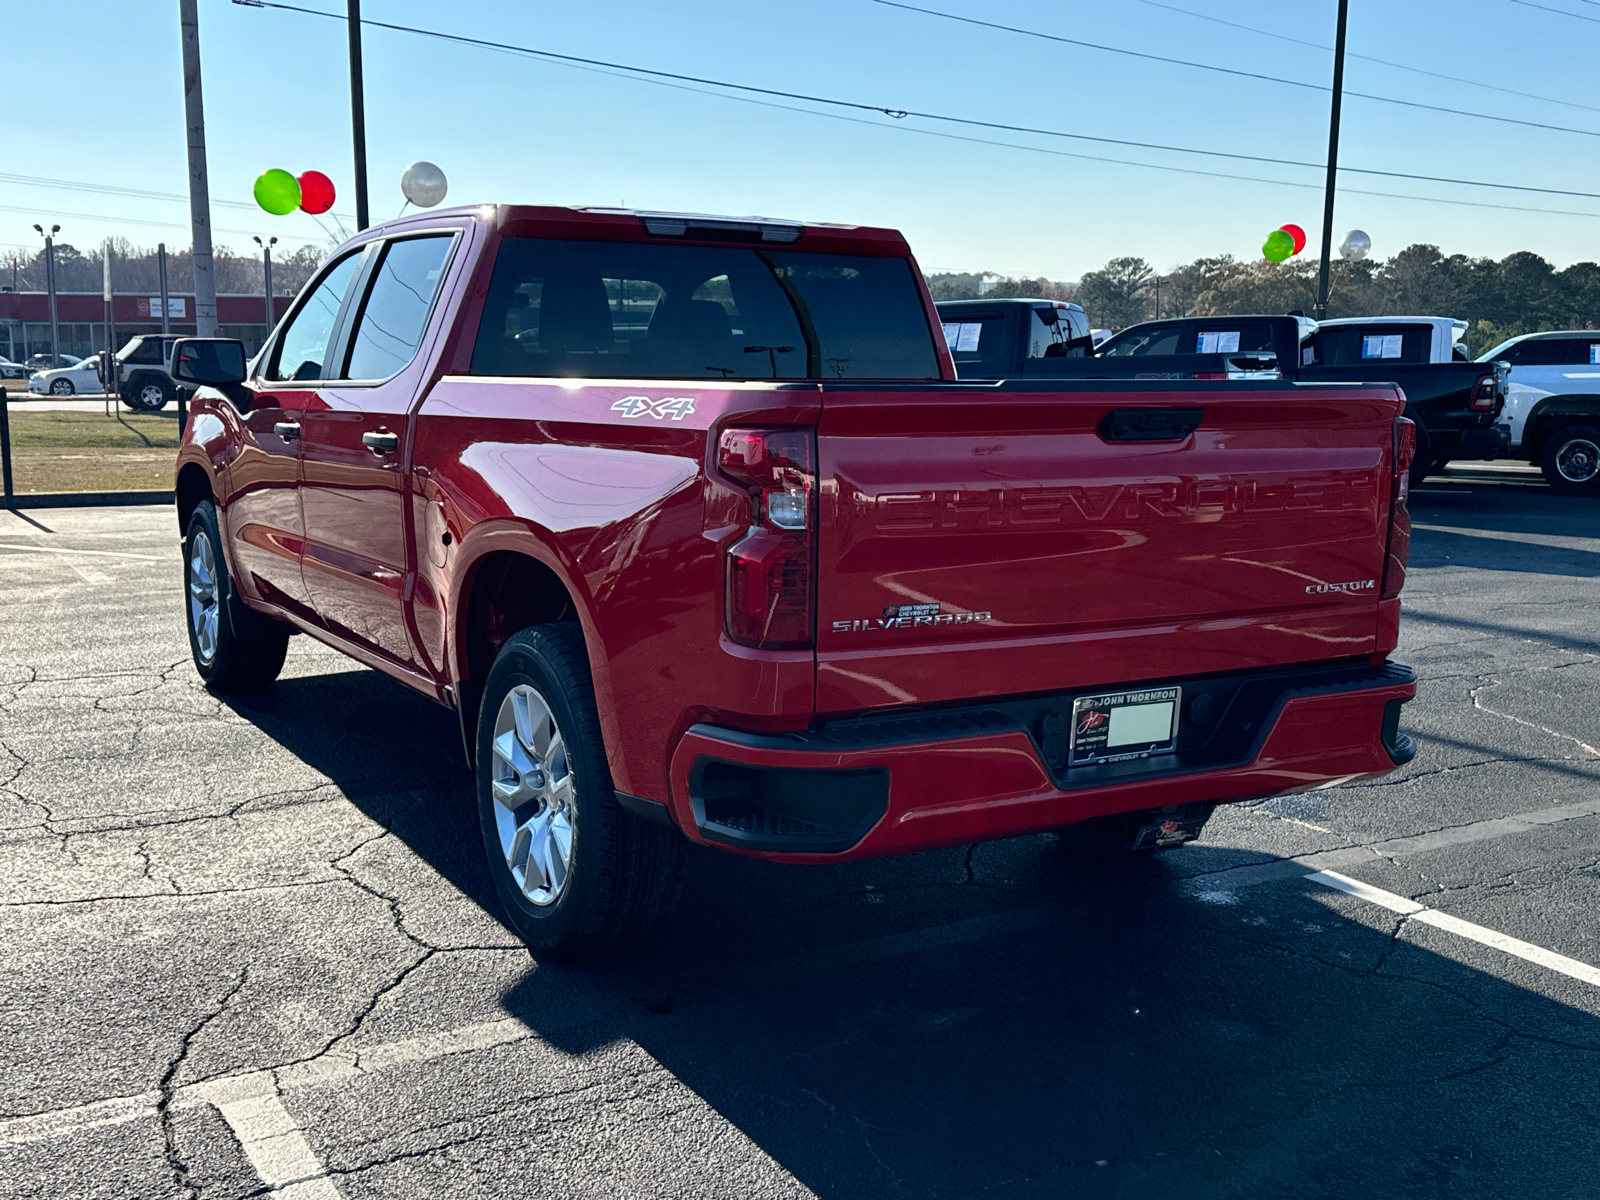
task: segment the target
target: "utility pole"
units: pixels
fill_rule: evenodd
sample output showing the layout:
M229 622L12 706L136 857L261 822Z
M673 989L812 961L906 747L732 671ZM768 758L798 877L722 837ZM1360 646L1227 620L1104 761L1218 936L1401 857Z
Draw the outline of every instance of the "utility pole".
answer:
M217 336L217 307L210 218L198 25L197 0L179 0L186 114L195 306L196 336L210 338Z
M158 243L157 256L161 314L161 329L163 334L170 334L170 307L168 289L167 258L164 243Z
M348 26L356 216L357 231L364 230L370 225L369 218L362 58L360 5L359 0L348 0Z
M262 344L271 333L275 318L273 297L272 280L271 248L279 240L274 236L264 243L258 235L252 239L263 248L264 288L266 300L266 327Z
M1319 283L1315 317L1319 320L1327 318L1329 287L1329 279L1335 197L1346 36L1348 0L1339 0L1338 7L1326 182Z
M59 365L59 334L53 248L53 235L59 232L60 228L59 224L53 224L47 233L41 224L36 223L33 228L45 238L45 253L46 279L50 320L52 367Z

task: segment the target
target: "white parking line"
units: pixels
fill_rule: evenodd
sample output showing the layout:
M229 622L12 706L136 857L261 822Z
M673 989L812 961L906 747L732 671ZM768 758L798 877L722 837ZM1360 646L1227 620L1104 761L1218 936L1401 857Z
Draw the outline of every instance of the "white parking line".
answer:
M1582 982L1600 987L1600 969L1541 947L1427 907L1412 900L1331 871L1309 873L1305 878L1397 913L1409 919L1436 927Z
M0 543L0 549L8 550L42 552L63 555L88 555L120 558L151 562L167 562L167 558L122 552L118 552L40 545Z
M311 1148L306 1138L276 1094L221 1103L218 1110L233 1130L251 1164L263 1182L284 1200L340 1200L340 1194Z

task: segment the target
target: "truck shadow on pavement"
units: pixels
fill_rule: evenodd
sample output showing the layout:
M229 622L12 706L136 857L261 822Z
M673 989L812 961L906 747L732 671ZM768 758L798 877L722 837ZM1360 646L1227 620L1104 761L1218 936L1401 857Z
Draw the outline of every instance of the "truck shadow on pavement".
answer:
M528 963L501 1003L555 1051L578 1058L619 1040L631 1041L813 1194L831 1200L897 1196L946 1197L1567 1196L1588 1195L1600 1160L1600 1026L1580 985L1513 963L1506 979L1462 963L1500 959L1430 930L1399 937L1394 916L1298 880L1230 890L1226 870L1271 856L1202 842L1159 860L1107 860L1047 835L863 863L805 867L768 864L695 848L683 905L654 944L604 969ZM287 679L239 712L320 772L472 902L499 917L483 862L471 789L452 716L372 671ZM726 1194L752 1153L667 1095L657 1116L603 1134L615 1154L703 1156L704 1186L681 1180L681 1194ZM492 1128L505 1097L474 1081L465 1059L431 1064L460 1121ZM505 1133L506 1162L536 1167L520 1133ZM791 1194L756 1170L748 1195Z

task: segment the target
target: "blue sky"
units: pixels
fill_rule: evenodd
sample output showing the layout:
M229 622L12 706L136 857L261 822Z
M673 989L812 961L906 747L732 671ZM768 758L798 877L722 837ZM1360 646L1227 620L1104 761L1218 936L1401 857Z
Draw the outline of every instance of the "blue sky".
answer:
M1319 237L1321 170L1243 163L854 114L852 121L769 107L373 28L365 34L370 189L375 220L399 211L399 174L415 158L436 161L450 177L449 203L492 201L620 205L889 225L905 231L925 270L988 270L1072 280L1116 254L1141 254L1162 269L1205 253L1255 257L1265 233L1289 220ZM938 19L864 0L555 3L542 0L364 0L364 16L671 71L871 103L1072 132L1320 162L1326 153L1327 93L1136 59ZM184 203L18 183L19 175L177 194L186 187L177 0L55 0L11 7L8 33L39 69L12 95L0 213L0 249L37 244L33 221L59 221L63 239L84 246L112 234L143 244L188 244ZM1568 17L1513 0L1351 0L1349 51L1569 102L1563 106L1349 59L1347 89L1599 132L1600 2L1540 0ZM212 198L247 203L255 175L269 167L325 170L340 189L339 211L353 211L344 25L329 19L199 0ZM1325 85L1332 52L1265 37L1259 30L1331 46L1336 0L1170 0L1170 4L1248 27L1235 29L1144 0L911 0L929 7L1089 41ZM1418 240L1480 256L1531 248L1557 264L1600 259L1600 201L1345 175L1334 228L1366 228L1380 258ZM1353 166L1600 192L1600 139L1347 98L1341 162ZM216 204L217 241L245 251L254 232L296 243L323 237L305 214L281 218ZM931 136L952 133L1062 151L1315 185L1293 187L1183 174ZM1453 206L1444 199L1595 213L1577 216ZM297 0L307 7L343 12L342 0ZM1354 189L1429 197L1433 202L1354 194Z

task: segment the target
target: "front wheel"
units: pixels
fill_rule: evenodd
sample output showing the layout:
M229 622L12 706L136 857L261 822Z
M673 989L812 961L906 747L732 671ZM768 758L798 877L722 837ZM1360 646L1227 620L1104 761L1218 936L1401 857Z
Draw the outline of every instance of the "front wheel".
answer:
M1556 491L1563 494L1590 496L1600 494L1600 428L1584 425L1571 425L1556 431L1545 445L1540 465L1547 482Z
M249 691L263 689L278 676L285 659L290 631L284 625L252 613L236 621L240 603L234 598L213 502L208 499L197 506L189 521L185 541L185 600L186 624L195 668L207 685L220 691Z
M649 825L626 813L616 802L602 742L598 714L581 629L569 623L524 629L504 643L486 681L478 723L476 764L480 823L492 879L514 929L533 950L553 958L594 959L646 938L675 903L681 884L685 842L676 831Z
M49 388L50 394L58 396L69 396L74 394L75 389L71 380L64 378L51 381Z

